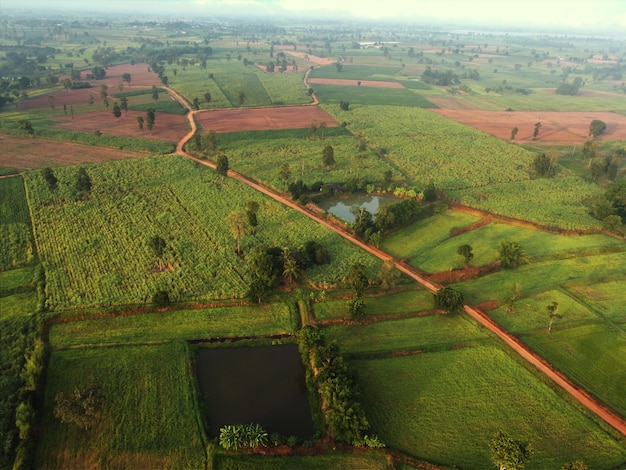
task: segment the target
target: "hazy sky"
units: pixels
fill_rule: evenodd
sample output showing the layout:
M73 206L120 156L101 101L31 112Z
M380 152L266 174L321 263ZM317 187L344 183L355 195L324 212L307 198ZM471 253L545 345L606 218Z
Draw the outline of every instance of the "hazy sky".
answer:
M246 14L312 14L318 16L325 15L332 18L357 17L372 19L437 20L458 24L478 22L494 26L509 25L568 28L588 28L613 30L620 29L626 30L626 0L0 0L0 8L5 9L9 7L65 9L77 12L87 10L127 11L131 9L149 12L175 12L182 16L221 14L225 13L234 14L238 12Z

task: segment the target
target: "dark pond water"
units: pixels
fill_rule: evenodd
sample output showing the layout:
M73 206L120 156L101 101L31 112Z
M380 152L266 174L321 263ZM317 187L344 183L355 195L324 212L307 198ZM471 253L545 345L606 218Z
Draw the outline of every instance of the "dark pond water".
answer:
M313 435L313 426L305 381L305 373L297 346L293 344L275 346L199 349L197 355L197 374L203 400L208 411L209 433L214 437L218 436L220 427L229 424L245 424L256 423L261 424L268 433L276 432L286 436L306 437Z
M380 206L392 204L400 201L392 196L382 196L358 194L356 195L324 198L316 203L319 207L349 223L353 223L356 219L352 213L352 208L364 208L374 216Z

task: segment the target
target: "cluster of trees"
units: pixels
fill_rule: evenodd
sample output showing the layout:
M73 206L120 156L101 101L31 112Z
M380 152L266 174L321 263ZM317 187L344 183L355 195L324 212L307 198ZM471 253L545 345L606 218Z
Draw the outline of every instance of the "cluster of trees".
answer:
M352 210L356 221L351 224L351 228L356 232L354 233L377 246L383 234L391 229L405 224L417 218L421 213L422 209L421 205L415 198L404 200L400 202L380 207L375 216L364 208L357 208Z
M92 187L92 180L84 167L79 167L73 187L73 196L75 200L86 199L90 194ZM42 175L50 192L55 192L58 187L58 180L51 168L47 167L42 170Z
M98 421L100 416L103 400L101 394L96 386L92 386L84 390L75 389L70 393L59 392L56 396L54 411L55 416L65 423L71 423L81 428L83 431L88 432Z
M335 440L356 446L382 447L385 445L374 435L370 434L370 426L360 402L358 389L355 381L348 371L348 367L334 342L327 343L318 327L306 326L297 333L299 349L303 357L303 364L312 364L314 369L313 377L321 398L327 426L330 436Z
M592 203L591 210L591 215L602 222L602 229L618 234L623 234L623 224L626 223L626 180L610 184L603 197L599 197Z
M429 65L421 76L423 81L428 84L432 84L440 86L449 86L456 85L460 84L460 80L457 74L451 70L433 70Z
M556 94L574 96L578 94L579 88L583 85L583 81L581 77L575 77L572 84L564 82L559 85L556 90Z

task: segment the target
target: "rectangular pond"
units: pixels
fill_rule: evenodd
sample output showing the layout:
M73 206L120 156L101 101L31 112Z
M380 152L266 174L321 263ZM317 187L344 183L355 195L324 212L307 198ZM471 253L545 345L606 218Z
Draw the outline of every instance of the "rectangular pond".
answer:
M278 433L285 436L307 437L313 435L313 426L305 379L305 372L297 346L293 344L272 346L217 348L204 348L197 351L197 376L203 401L208 412L209 433L213 437L218 436L220 428L225 425L258 423L269 433Z

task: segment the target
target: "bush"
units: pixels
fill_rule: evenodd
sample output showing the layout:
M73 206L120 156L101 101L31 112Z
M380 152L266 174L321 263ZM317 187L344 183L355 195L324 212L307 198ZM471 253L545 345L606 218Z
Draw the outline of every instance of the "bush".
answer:
M164 307L169 305L170 303L169 295L167 291L165 290L158 290L153 294L152 299L152 303L157 307Z

